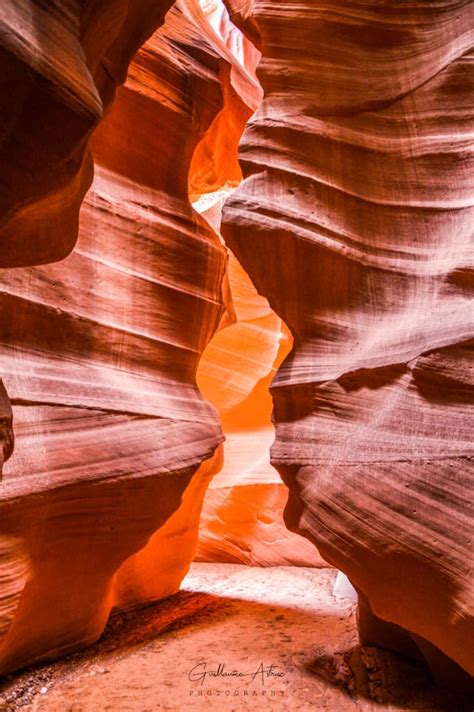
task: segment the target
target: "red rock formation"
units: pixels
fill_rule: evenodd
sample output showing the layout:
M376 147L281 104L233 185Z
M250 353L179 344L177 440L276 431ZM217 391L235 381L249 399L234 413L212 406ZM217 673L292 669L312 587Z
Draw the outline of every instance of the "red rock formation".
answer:
M89 0L79 3L74 0L52 0L46 4L38 0L4 0L0 7L1 47L0 160L0 267L41 264L61 259L71 251L77 239L79 211L84 196L92 181L92 163L88 142L91 132L110 107L117 85L124 82L128 65L136 51L162 22L173 0Z
M228 255L227 294L228 319L204 351L197 373L197 382L204 397L217 407L226 437L222 468L217 466L204 500L199 531L198 560L236 562L257 565L320 565L324 563L314 546L285 527L282 514L289 492L269 462L269 448L275 434L270 420L272 406L268 388L272 376L289 349L289 339L282 332L281 320L270 308L266 299L260 297L232 253ZM261 89L255 78L255 68L261 53L230 23L224 6L214 0L202 0L201 5L208 20L230 53L230 92L225 93L224 107L195 151L190 171L190 192L193 197L205 193L195 206L217 233L220 228L222 203L229 191L241 178L237 154L237 144L246 121L261 102Z
M212 27L213 34L212 40L228 63L222 67L229 80L223 82L224 100L223 110L218 114L194 153L189 176L189 191L191 199L195 200L204 193L214 192L225 186L237 186L242 178L237 152L238 144L247 120L258 107L262 97L262 90L255 76L255 70L261 54L230 21L227 11L220 0L201 0L199 6L189 2L186 7L205 37Z
M3 271L1 284L0 369L14 407L16 449L5 466L0 491L0 535L2 543L0 575L0 669L4 671L46 656L63 654L99 637L111 609L175 593L194 553L202 495L219 460L209 460L223 438L214 409L201 398L194 381L200 355L224 316L222 285L227 254L212 230L192 209L188 197L188 174L194 151L221 111L231 113L238 102L233 93L228 51L195 7L184 5L168 14L165 26L146 43L133 61L126 86L118 90L114 108L94 136L95 179L82 210L79 241L70 256L57 264ZM49 215L48 229L63 230ZM8 426L8 402L2 422ZM31 260L43 260L35 249Z
M472 425L468 419L472 387L468 364L472 334L471 270L472 166L468 143L471 124L473 3L457 1L388 3L349 1L271 3L255 0L253 16L261 35L263 59L258 72L266 98L246 129L240 153L245 180L224 207L224 237L258 288L291 329L295 343L272 385L277 432L271 459L292 491L286 514L287 525L313 539L326 559L347 573L376 616L406 629L428 658L440 651L472 673L473 605L470 578L472 521L468 508L472 450Z
M260 47L260 36L258 26L253 16L253 4L254 0L223 0L224 3L227 9L231 20L236 26L240 28L245 35L256 47Z

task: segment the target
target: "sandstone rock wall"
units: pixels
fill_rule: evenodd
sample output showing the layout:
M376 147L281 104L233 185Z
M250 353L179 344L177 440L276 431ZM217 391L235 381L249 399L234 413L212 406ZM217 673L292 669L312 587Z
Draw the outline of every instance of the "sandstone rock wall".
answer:
M162 22L173 0L55 0L45 3L40 0L5 0L0 7L1 46L0 153L0 267L42 264L61 259L71 251L77 239L80 205L93 178L93 166L88 141L93 130L110 108L117 84L124 83L128 66L135 52Z
M56 264L3 270L0 291L0 370L14 409L15 452L5 465L0 488L0 536L2 543L0 575L0 670L5 671L44 657L63 654L98 637L112 608L128 606L174 593L193 558L202 497L211 475L219 465L222 434L215 409L203 400L194 381L201 352L226 316L224 281L227 253L210 227L191 207L188 196L188 176L194 152L222 112L242 127L250 112L234 90L230 52L212 30L197 5L180 3L168 13L165 25L147 41L132 62L126 85L118 90L113 109L96 132L91 145L96 174L81 211L79 238L72 254ZM2 400L1 427L4 456L11 452L9 403ZM41 216L46 231L63 246L64 229L50 214ZM50 201L56 200L40 173L35 177ZM43 261L32 242L26 261ZM56 145L62 150L61 126L54 125ZM55 57L53 45L51 60L63 66L69 57ZM212 172L204 158L199 166L204 176ZM48 161L50 169L61 161L53 152ZM137 19L136 32L142 37L145 25ZM234 163L238 136L234 134Z
M470 574L472 563L472 368L472 185L473 3L448 0L437 2L271 2L255 0L252 13L259 30L263 57L257 73L264 89L264 102L247 127L239 152L245 180L224 205L223 236L260 292L291 329L295 344L272 384L276 433L271 460L291 490L286 516L287 525L312 539L329 562L346 572L377 617L408 629L426 653L425 639L472 673L473 604Z

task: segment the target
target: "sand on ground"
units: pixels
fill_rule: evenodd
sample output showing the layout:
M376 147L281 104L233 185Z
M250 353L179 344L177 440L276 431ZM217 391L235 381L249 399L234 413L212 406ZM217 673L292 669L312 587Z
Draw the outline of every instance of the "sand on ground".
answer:
M305 710L339 712L391 712L397 710L421 710L432 712L461 712L470 708L464 699L434 686L423 667L394 654L358 645L354 600L333 595L335 570L291 567L255 568L238 565L194 563L177 595L147 607L113 616L99 642L87 649L60 661L30 669L7 679L0 687L0 711L63 712L153 712L160 710L201 712L211 710L218 712Z

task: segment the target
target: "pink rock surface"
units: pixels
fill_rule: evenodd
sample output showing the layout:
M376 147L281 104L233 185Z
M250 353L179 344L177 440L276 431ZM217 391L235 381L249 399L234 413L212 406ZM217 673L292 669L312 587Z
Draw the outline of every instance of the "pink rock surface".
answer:
M272 384L276 433L271 459L292 492L285 516L288 525L312 539L329 562L346 572L378 618L397 624L413 634L424 651L423 638L465 669L473 672L472 519L468 504L472 490L472 350L472 151L472 3L447 0L438 3L284 2L276 4L255 0L252 12L261 36L263 58L258 71L264 90L263 104L247 126L239 153L246 180L225 204L223 235L260 292L291 329L295 344Z

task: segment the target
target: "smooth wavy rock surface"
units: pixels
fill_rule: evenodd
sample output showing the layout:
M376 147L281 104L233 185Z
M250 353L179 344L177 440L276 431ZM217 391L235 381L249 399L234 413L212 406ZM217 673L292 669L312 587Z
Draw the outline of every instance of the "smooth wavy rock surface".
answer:
M289 531L283 522L283 511L288 498L288 490L270 463L270 447L274 439L274 429L271 422L272 403L268 388L277 368L291 348L291 339L280 318L273 312L266 299L260 296L233 254L229 252L227 275L235 321L215 335L203 353L197 372L197 382L202 393L218 410L226 439L224 446L222 468L212 479L206 492L202 508L196 557L197 561L239 563L256 566L294 565L305 566L327 566L313 545L304 538ZM222 204L230 191L223 190L202 197L194 206L216 231L220 230Z
M118 90L114 107L95 135L92 146L96 166L94 182L82 209L79 240L72 253L60 263L2 271L0 295L0 369L12 403L16 441L14 453L5 465L0 490L0 670L4 672L39 659L64 654L99 637L110 611L175 593L194 555L202 497L211 476L220 466L222 434L215 409L202 398L194 381L200 355L227 314L223 287L227 256L219 238L191 207L188 197L188 175L194 152L220 113L238 105L225 99L233 93L228 51L196 5L180 3L168 14L165 25L146 42L133 61L126 85ZM7 436L12 416L1 392L0 429L5 452L12 448Z
M291 329L295 345L272 383L276 432L271 458L291 492L285 522L314 541L325 558L348 575L375 616L408 630L426 655L434 660L437 649L473 673L472 520L472 273L472 189L473 3L464 1L410 2L272 2L255 0L252 12L261 36L262 59L258 71L265 99L245 131L240 154L245 180L224 205L223 236L260 292Z
M93 177L93 166L88 143L91 133L110 108L117 86L125 81L128 66L135 52L163 21L173 0L87 0L83 2L75 0L3 0L0 7L0 58L2 69L0 80L1 91L0 108L0 267L42 264L61 259L71 252L77 239L80 206Z

